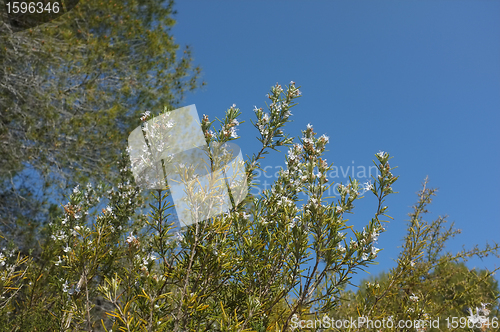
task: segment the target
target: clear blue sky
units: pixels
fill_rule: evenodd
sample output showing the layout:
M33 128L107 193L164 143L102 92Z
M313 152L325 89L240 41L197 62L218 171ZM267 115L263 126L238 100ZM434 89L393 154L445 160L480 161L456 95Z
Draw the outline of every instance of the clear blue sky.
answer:
M309 122L319 134L327 134L330 138L327 160L344 169L351 165L368 167L378 150L388 151L393 157L390 165L400 167L394 172L401 177L393 188L400 193L388 198L389 214L395 218L380 237L378 247L385 249L379 255L380 265L370 267L369 271L374 275L393 266L407 223L408 216L424 177L429 176L431 186L440 189L430 209L429 221L445 214L464 232L449 243L448 249L453 252L479 244L500 240L500 113L500 1L490 1L197 1L191 0L177 3L177 24L173 32L178 43L191 45L196 64L202 65L206 87L188 96L184 104L196 104L200 116L204 113L213 118L223 116L224 110L234 103L244 112L240 120L248 121L240 126L238 143L246 154L252 154L258 148L257 131L251 125L254 105L265 108L266 94L271 86L277 82L285 86L292 80L302 87L303 96L293 111L293 121L287 131L297 137ZM358 208L350 220L358 229L366 224L374 210L375 198L368 196L357 204ZM467 265L492 268L500 266L498 258L474 259ZM266 159L264 166L283 165L284 154L275 153ZM341 173L335 181L347 182ZM354 281L369 275L362 273Z

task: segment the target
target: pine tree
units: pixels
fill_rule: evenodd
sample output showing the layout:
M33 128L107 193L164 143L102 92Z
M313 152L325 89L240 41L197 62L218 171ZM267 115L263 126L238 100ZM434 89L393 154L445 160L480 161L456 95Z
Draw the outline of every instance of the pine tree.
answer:
M14 26L3 11L0 29L0 171L0 230L8 238L23 246L31 247L38 237L40 223L47 223L50 215L57 210L66 188L82 182L101 180L112 183L118 174L117 163L121 153L126 147L126 139L140 113L147 109L178 105L185 93L199 86L200 67L193 67L190 47L180 49L171 32L175 14L173 1L140 0L118 1L82 0L67 13L48 22L20 30Z

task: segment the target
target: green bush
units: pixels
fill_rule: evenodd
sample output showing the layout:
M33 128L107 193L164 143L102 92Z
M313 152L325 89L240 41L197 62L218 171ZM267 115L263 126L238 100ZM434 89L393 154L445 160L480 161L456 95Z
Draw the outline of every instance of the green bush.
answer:
M287 147L286 165L271 188L258 195L251 195L224 214L186 227L182 233L177 232L168 190L157 190L145 195L136 187L125 155L120 162L120 184L115 188L88 184L75 187L62 214L54 219L48 227L40 257L17 257L14 248L2 252L0 271L2 276L0 306L0 326L9 331L291 331L295 318L320 317L326 314L338 318L362 315L373 317L416 318L425 315L452 315L464 305L473 307L487 300L498 308L498 289L489 272L473 271L455 263L456 259L498 251L498 246L461 252L457 255L442 254L444 242L455 233L442 227L443 218L428 225L421 217L434 191L424 188L414 209L397 267L372 282L364 282L357 294L344 291L353 273L375 261L378 250L374 245L385 230L382 223L388 208L384 203L397 179L389 165L389 154L381 151L374 156L379 175L372 182L361 184L352 178L348 184L338 186L339 198L333 201L325 196L330 185L325 175L333 167L322 157L329 137L318 136L309 124L297 142L283 131L300 92L293 82L284 90L279 84L271 88L269 110L255 109L256 120L254 124L260 135L261 149L245 162L250 190L255 184L254 177L264 155L281 147ZM204 115L201 125L208 144L221 143L236 139L234 132L240 111L232 106L218 128ZM354 204L365 192L376 197L378 206L361 231L347 224L346 215L353 210ZM304 206L299 207L300 195L307 197Z

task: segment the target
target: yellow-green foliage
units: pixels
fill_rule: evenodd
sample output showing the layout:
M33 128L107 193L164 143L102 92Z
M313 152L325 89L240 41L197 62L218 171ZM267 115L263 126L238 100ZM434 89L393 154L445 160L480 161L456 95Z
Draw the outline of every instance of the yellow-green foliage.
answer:
M324 135L318 137L310 124L296 142L282 131L301 92L293 82L284 89L278 84L271 88L269 114L257 108L255 126L260 134L261 149L245 162L250 189L261 160L268 151L283 146L289 148L285 167L271 187L259 195L251 195L222 215L176 230L169 190L150 191L150 197L144 197L135 185L125 155L119 163L120 179L116 188L82 184L74 188L61 216L55 218L48 227L40 256L12 263L17 274L8 276L11 283L4 291L8 298L0 309L0 327L13 331L291 331L295 318L320 317L325 314L340 318L357 315L375 317L392 316L396 319L414 319L428 315L451 315L463 305L480 307L483 300L498 305L498 290L489 272L470 270L454 262L459 258L497 252L498 246L451 255L443 253L444 242L456 232L443 228L444 218L429 224L422 219L434 191L424 187L414 208L397 266L386 274L368 283L363 283L358 293L344 292L352 274L374 262L378 256L375 241L383 241L383 224L388 208L384 204L397 178L389 164L390 154L381 151L374 156L379 175L372 182L361 184L355 180L339 186L339 196L334 201L326 197L330 185L325 175L333 167L322 158L329 138ZM201 125L208 143L223 143L236 139L232 133L241 112L234 106L228 109L218 128L204 115ZM379 204L362 230L353 229L346 217L364 192ZM301 194L308 198L300 208ZM0 274L10 273L2 265Z

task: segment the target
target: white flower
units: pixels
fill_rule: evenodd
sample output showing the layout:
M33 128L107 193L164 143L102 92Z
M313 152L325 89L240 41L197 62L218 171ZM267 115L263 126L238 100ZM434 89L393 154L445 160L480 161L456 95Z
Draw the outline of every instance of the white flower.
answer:
M365 253L363 253L362 256L362 260L368 260L368 255Z
M63 292L68 292L69 286L67 281L67 279L63 285Z
M307 129L312 129L313 127L309 122L307 125Z
M150 113L151 112L147 111L143 113L141 119L140 117L141 121L145 121L150 115Z
M269 119L269 115L266 113L265 112L262 118L262 122L264 123L267 123Z
M0 252L0 266L4 266L5 264L5 257L2 252L1 254Z
M364 191L370 191L373 187L372 183L370 182L372 181L367 181L369 182L364 183Z
M236 138L238 138L238 136L236 132L236 129L233 127L230 128L230 133L231 137Z
M411 267L415 266L415 262L412 260L410 263Z
M381 250L373 246L371 248L372 251L371 251L373 255L375 255Z
M338 250L342 252L345 252L346 249L345 248L342 244L339 243L338 246Z
M130 244L131 243L136 241L137 240L135 236L133 236L133 232L130 232L130 235L127 237L126 242Z
M75 194L80 193L79 186L78 184L73 190L74 195Z
M239 121L237 119L233 119L231 123L236 126L240 125L239 124Z
M418 302L418 300L419 298L412 293L412 296L409 297L412 302Z
M178 232L176 232L176 235L177 241L182 241L184 239L184 235Z
M324 143L329 143L329 137L324 134L319 138L322 139L326 142Z
M62 262L61 258L60 257L59 255L58 257L58 261L56 262L55 263L56 266L59 266Z
M376 155L381 158L384 158L386 154L387 153L383 151L379 151Z
M67 253L71 251L72 250L71 247L67 246L62 250Z
M485 307L491 303L481 303L482 308L478 310L480 311L486 316L488 316L490 312L490 310Z

